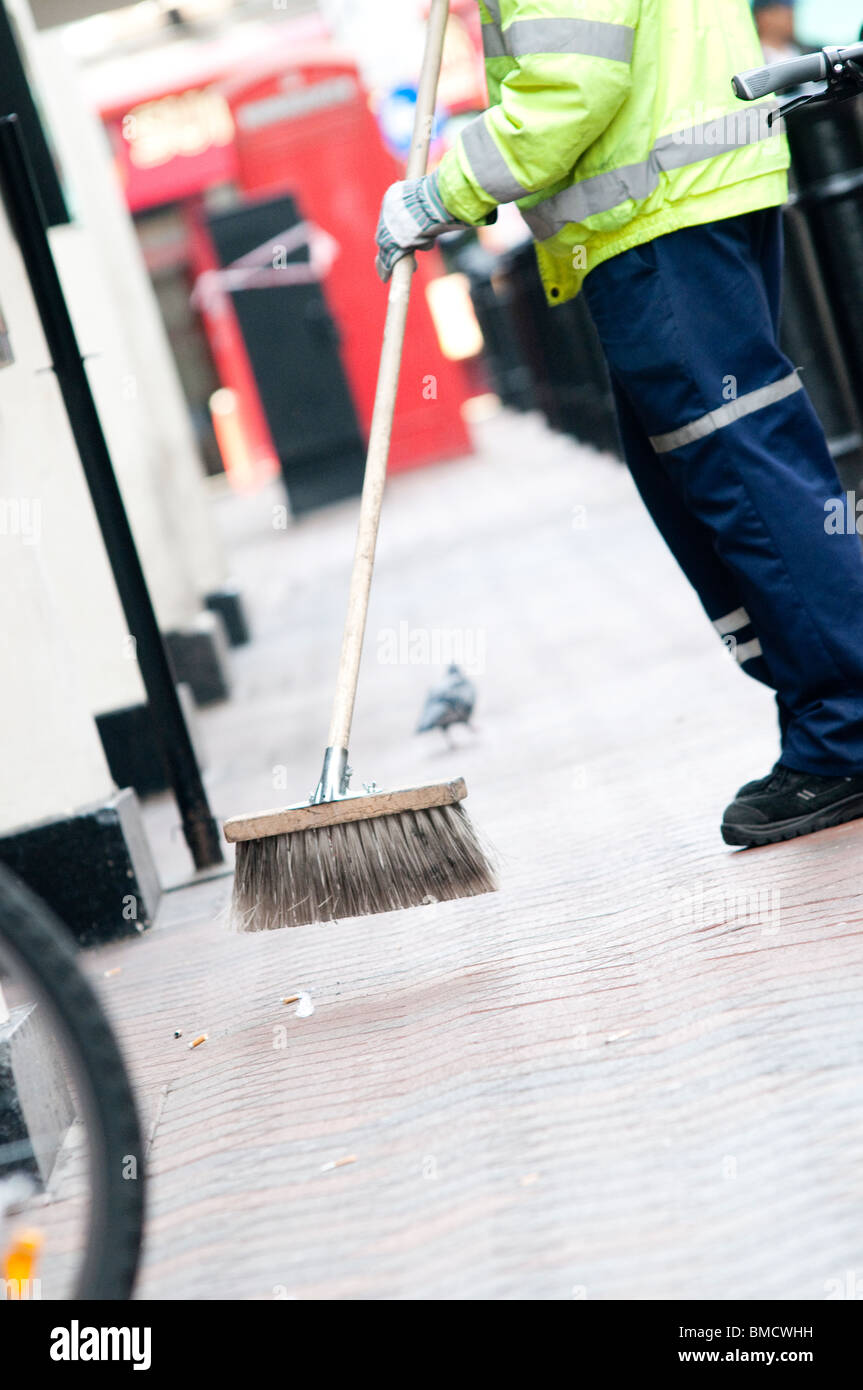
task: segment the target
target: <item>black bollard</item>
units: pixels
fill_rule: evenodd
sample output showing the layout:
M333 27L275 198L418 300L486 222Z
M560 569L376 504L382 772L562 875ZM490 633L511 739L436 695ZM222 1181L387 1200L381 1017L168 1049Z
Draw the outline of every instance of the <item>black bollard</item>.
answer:
M506 284L507 301L524 358L532 371L536 401L552 428L621 456L611 384L599 339L583 295L558 307L549 307L541 282L533 246L529 243L502 258L498 277Z
M801 372L803 382L824 428L829 447L841 479L846 488L857 491L863 482L863 427L841 344L806 218L793 195L784 213L785 251L780 342L783 350Z
M797 204L806 216L849 372L855 400L863 400L863 97L856 97L836 105L803 108L791 114L786 121L797 187Z

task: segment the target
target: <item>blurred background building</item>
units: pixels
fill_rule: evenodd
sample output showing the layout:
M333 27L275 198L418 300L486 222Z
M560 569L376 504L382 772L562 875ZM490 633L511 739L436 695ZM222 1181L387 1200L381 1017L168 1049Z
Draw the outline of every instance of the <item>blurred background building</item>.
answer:
M101 118L164 319L207 470L249 487L281 468L295 512L356 491L373 395L376 339L384 311L368 252L382 191L399 173L410 135L413 89L421 55L425 0L192 0L180 6L154 0L129 6L88 5L44 3L33 8L40 25L81 16L61 29L63 50L74 60L85 99ZM422 260L391 464L395 470L467 452L464 406L489 390L514 409L540 408L553 426L607 448L617 447L609 387L591 323L580 303L547 313L523 226L515 210L505 208L496 228L447 240ZM791 225L786 347L804 357L840 469L853 481L861 467L853 381L846 381L836 355L857 357L855 315L828 306L805 223ZM473 0L453 0L433 159L440 158L462 123L486 104L478 8ZM850 0L794 4L755 1L755 15L767 56L856 37L859 18ZM858 166L857 153L847 147L835 172ZM285 265L270 265L280 245Z
M363 435L369 424L384 303L369 254L383 190L397 177L410 134L413 90L423 35L421 6L380 5L370 26L367 8L354 4L198 2L180 7L147 2L66 26L60 42L77 66L85 98L102 119L119 182L136 227L209 473L227 472L235 486L253 485L280 466L296 512L357 491L363 462ZM406 374L394 439L393 469L462 454L470 448L460 409L475 385L463 363L477 354L478 333L462 284L440 285L445 266L435 254L425 259L408 338ZM484 95L478 20L471 7L456 3L442 94L448 116L481 108Z

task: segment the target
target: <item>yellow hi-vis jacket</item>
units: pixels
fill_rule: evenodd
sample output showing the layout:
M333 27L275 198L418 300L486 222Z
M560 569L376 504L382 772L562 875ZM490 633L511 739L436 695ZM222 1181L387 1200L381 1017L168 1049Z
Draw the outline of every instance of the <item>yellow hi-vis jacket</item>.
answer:
M479 0L491 108L467 125L439 167L439 192L448 210L459 220L478 225L500 203L516 201L535 238L541 275L550 303L561 303L576 295L589 269L624 250L671 231L782 203L786 199L788 154L785 137L766 118L776 98L758 104L739 101L731 91L732 74L763 62L748 0Z

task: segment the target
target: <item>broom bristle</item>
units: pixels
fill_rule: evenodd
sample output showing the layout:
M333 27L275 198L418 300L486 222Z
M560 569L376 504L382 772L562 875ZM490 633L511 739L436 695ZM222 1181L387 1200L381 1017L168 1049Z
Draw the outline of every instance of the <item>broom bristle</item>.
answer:
M235 931L254 932L378 913L494 891L497 883L490 862L461 804L425 808L238 842L231 917Z

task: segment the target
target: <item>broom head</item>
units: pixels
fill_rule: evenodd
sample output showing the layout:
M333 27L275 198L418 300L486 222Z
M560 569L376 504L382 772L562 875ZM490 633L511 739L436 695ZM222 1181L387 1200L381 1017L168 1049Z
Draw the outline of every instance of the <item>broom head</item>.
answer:
M366 915L494 891L497 885L487 855L460 803L468 793L464 780L396 791L376 792L234 818L224 824L226 838L236 844L236 866L231 917L236 931L251 932Z

